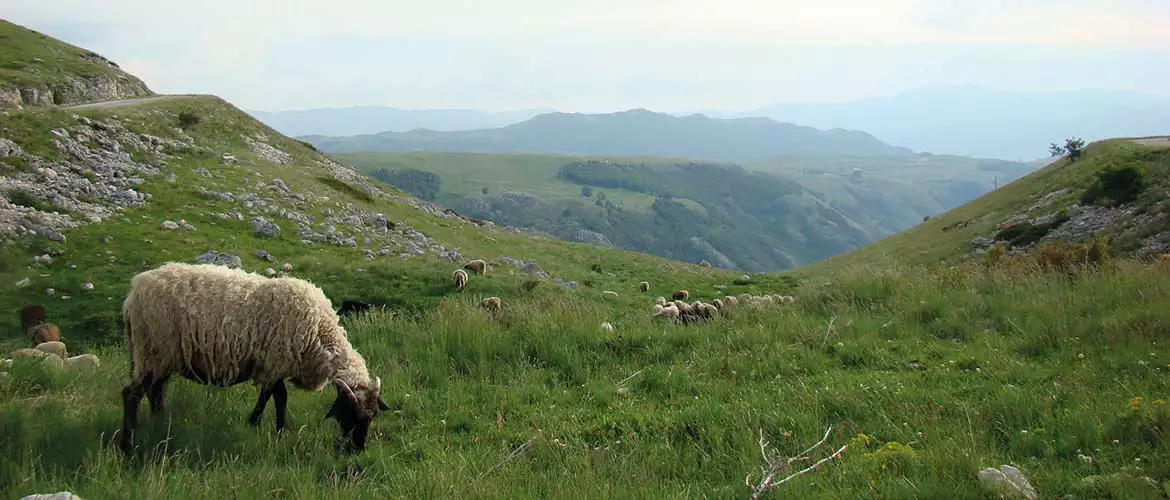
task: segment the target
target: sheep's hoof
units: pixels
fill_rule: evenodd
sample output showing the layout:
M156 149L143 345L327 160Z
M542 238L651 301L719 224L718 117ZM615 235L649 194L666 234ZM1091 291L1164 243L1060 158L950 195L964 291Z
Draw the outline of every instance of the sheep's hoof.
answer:
M252 427L259 425L262 419L262 416L250 416L248 420L249 425L254 426Z

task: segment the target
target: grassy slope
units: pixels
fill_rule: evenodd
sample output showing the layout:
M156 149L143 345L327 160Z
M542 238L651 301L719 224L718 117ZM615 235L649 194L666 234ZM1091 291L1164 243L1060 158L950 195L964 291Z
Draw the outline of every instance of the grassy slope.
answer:
M66 85L72 80L105 76L128 79L146 88L138 79L93 56L92 52L71 45L0 19L0 86L15 88L25 86L42 86L50 88Z
M334 155L338 159L367 173L382 168L389 170L411 168L439 174L442 183L442 193L459 196L478 195L485 186L497 191L513 190L526 192L546 201L576 200L581 198L581 185L557 178L557 171L567 163L599 158L590 156L535 154L443 153L423 152L406 153L358 153ZM648 210L655 198L647 194L622 189L594 188L605 192L608 199L628 210ZM606 157L616 162L653 165L686 162L686 160L655 157Z
M905 264L929 264L958 261L973 250L972 239L993 233L997 225L1013 215L1025 212L1044 195L1068 188L1069 192L1057 198L1044 209L1031 215L1036 216L1055 211L1077 202L1084 191L1094 181L1096 173L1120 159L1131 160L1157 148L1135 144L1126 138L1095 142L1086 148L1082 159L1074 162L1062 159L951 211L932 218L910 229L864 247L800 269L798 273L813 275L862 264L894 263ZM1148 174L1160 187L1151 190L1151 195L1163 197L1164 183L1170 179L1170 164L1159 161L1142 163ZM969 221L963 228L955 226Z

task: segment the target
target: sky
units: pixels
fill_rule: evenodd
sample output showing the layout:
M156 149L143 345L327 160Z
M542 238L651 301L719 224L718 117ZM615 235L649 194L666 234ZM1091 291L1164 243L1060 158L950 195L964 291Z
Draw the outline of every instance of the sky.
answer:
M377 105L405 108L550 109L580 112L607 112L639 107L667 112L751 109L778 102L839 102L886 95L922 87L972 85L1004 90L1111 89L1170 95L1170 0L383 0L201 0L4 0L2 18L103 54L142 79L156 92L216 94L247 110L275 110Z

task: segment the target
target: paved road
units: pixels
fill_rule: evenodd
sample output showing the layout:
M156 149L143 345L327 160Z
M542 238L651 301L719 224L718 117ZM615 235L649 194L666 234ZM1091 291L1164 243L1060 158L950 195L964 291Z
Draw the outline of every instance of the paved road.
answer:
M1143 145L1152 146L1170 147L1170 137L1155 137L1157 138L1133 139L1132 142Z
M164 101L183 99L187 99L195 97L190 95L162 95L157 96L110 101L64 106L63 109L71 109L75 110L88 109L106 109L145 104Z

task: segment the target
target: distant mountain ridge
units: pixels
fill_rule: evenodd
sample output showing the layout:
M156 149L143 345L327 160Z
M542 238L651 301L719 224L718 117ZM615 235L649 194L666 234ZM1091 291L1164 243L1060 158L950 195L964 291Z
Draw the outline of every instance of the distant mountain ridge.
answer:
M736 161L785 154L832 154L894 156L912 155L913 151L884 143L866 132L838 129L824 130L761 118L719 119L697 114L680 117L639 109L607 114L545 113L522 122L498 128L461 131L416 130L344 137L310 135L299 137L328 153L429 151L440 152L510 153L515 152L628 156L668 156L720 161Z
M355 106L342 108L319 108L299 110L271 111L249 110L249 114L284 134L291 136L306 135L348 135L371 134L383 132L403 132L416 129L451 131L500 127L529 119L539 114L553 111L548 109L538 109L492 112L473 109L405 109L381 106Z
M1113 137L1158 135L1170 134L1170 98L1128 91L1088 90L1054 91L1005 91L969 86L909 89L890 96L837 103L780 103L744 112L717 113L717 116L737 117L758 116L820 128L840 127L863 130L886 142L933 153L1029 161L1044 157L1049 143L1060 142L1073 135L1089 141Z

